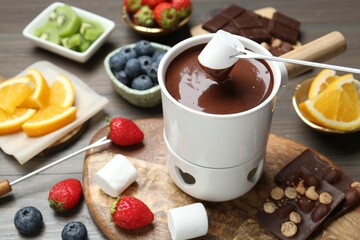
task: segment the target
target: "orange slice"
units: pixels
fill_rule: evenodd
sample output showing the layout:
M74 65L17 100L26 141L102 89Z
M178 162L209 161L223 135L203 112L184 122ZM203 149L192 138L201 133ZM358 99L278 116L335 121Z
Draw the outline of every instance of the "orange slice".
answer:
M61 128L75 120L77 111L76 107L65 108L55 105L51 105L37 111L36 114L23 124L22 127L23 131L30 137L41 136L52 132Z
M20 108L16 108L12 114L9 113L1 109L0 110L0 135L4 134L8 134L16 132L20 130L23 123L25 122L35 114L36 110L32 109Z
M311 121L319 125L329 128L340 130L352 130L360 127L360 106L359 87L360 83L354 79L352 74L347 74L340 77L330 84L326 89L316 96L300 104L299 107L306 117Z
M49 98L48 105L56 105L65 108L72 106L74 102L75 94L74 88L72 83L71 80L66 77L62 75L58 75L55 81L52 85L50 89L50 93Z
M41 108L45 106L48 100L50 89L47 82L43 76L38 70L34 69L29 69L27 73L27 75L32 81L35 85L36 87L33 93L21 103L21 107L29 108L33 108L37 109Z
M336 72L333 70L327 69L323 69L322 71L318 73L318 74L313 80L310 86L310 89L308 93L308 97L309 99L314 97L316 96L328 87L330 83L332 83L336 78Z
M35 88L35 86L31 80L27 77L17 77L5 81L0 83L0 108L8 112L9 113L13 113L18 106L29 96L31 95Z

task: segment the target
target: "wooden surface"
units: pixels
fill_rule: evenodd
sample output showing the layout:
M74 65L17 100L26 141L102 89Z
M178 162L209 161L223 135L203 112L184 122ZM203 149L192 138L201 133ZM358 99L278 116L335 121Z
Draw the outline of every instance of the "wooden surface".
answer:
M22 166L10 156L0 152L0 179L14 180L83 147L89 143L93 135L101 128L105 126L105 117L125 116L131 119L162 118L162 110L160 106L152 109L143 109L132 106L116 94L105 72L103 61L107 54L118 47L135 42L143 38L172 46L176 43L190 36L190 27L202 23L217 11L225 6L235 3L248 9L253 10L270 6L297 19L302 23L301 30L301 42L306 43L333 31L338 31L342 33L347 41L347 52L333 59L327 63L360 68L360 16L358 12L360 8L360 0L321 0L317 1L307 0L281 0L250 1L242 0L193 0L194 12L187 26L174 34L160 38L154 38L144 37L136 33L126 26L120 16L122 1L105 0L101 1L80 1L70 0L66 2L108 18L114 21L116 25L114 32L109 39L87 63L80 64L36 47L22 36L22 30L35 16L53 2L49 0L2 0L0 6L0 74L6 78L12 77L28 66L40 60L47 60L76 75L85 82L98 93L108 98L110 102L105 109L92 118L88 127L82 136L65 150L45 156L38 156ZM17 210L24 206L31 205L35 206L42 212L45 224L40 234L32 239L59 239L63 227L69 220L80 220L85 224L89 232L89 239L107 239L91 216L85 201L73 212L61 215L53 212L49 207L47 201L48 192L52 185L64 178L71 177L82 179L84 153L77 156L22 183L15 185L11 194L0 199L0 239L21 239L13 224L13 218ZM292 106L291 99L295 87L302 79L306 79L318 72L317 69L291 80L279 92L271 129L272 133L308 146L316 150L339 165L348 174L360 180L360 133L343 136L336 136L323 134L313 131L300 120Z
M88 151L84 160L83 175L83 183L86 203L94 219L100 228L109 239L171 239L167 224L167 213L169 209L194 203L200 201L182 192L173 182L166 167L166 149L163 137L163 120L159 118L136 120L136 124L144 131L145 138L141 145L131 148L123 148L111 143ZM249 192L243 196L233 200L220 203L212 203L201 201L206 208L209 220L209 229L208 234L200 239L247 239L251 238L258 239L276 239L265 231L254 221L252 217L268 196L269 186L273 180L276 173L290 161L308 148L303 145L271 133L266 153L267 156L264 173L256 186ZM95 173L117 154L126 155L138 171L138 180L124 191L122 195L136 196L147 204L154 213L155 219L152 225L138 231L123 231L114 224L109 222L110 216L109 210L114 199L102 192L94 180ZM339 239L345 236L352 238L360 235L360 205L356 210L338 219L319 234L318 239L324 236L328 238ZM100 129L91 140L95 141L106 135L106 129ZM330 160L322 156L324 160L332 164Z

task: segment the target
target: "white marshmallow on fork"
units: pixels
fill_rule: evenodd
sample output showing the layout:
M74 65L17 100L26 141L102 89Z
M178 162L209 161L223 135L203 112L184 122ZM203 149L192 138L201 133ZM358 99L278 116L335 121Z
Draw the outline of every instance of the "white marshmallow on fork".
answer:
M170 231L173 240L182 240L194 238L202 236L207 234L208 230L208 218L206 210L202 203L196 203L176 208L170 209L167 214L168 218L168 227Z
M222 30L218 30L199 55L198 59L202 66L206 67L210 69L220 70L221 69L225 69L229 68L235 64L238 59L231 57L239 53L237 49L244 49L244 46L238 38L234 35L228 32Z
M102 168L96 172L94 180L96 184L98 184L101 190L107 194L113 197L117 197L128 187L137 179L138 175L136 168L132 164L125 156L118 154L113 158Z

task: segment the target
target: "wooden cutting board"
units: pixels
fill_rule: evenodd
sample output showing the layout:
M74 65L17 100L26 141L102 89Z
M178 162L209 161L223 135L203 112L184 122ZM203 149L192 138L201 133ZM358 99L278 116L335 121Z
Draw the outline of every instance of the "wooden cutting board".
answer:
M83 178L84 192L86 203L94 220L106 236L110 239L171 239L167 224L167 211L172 208L194 203L199 201L182 192L172 181L165 165L166 150L163 138L163 119L142 119L135 121L145 134L145 138L142 144L132 147L122 148L110 143L106 145L87 151L84 162L83 171ZM273 177L281 168L307 148L306 146L276 135L270 134L267 150L267 156L264 174L256 186L244 196L231 201L215 203L201 201L207 210L209 221L209 230L207 235L199 239L276 239L268 233L255 222L252 217L268 195L268 187L273 181ZM139 174L138 180L129 187L123 194L137 197L146 203L155 215L155 221L150 225L142 229L133 231L124 231L111 222L109 210L114 198L105 195L94 182L94 174L116 155L114 154L122 154L128 157L137 169ZM357 209L338 219L321 232L316 239L356 239L360 234L360 206ZM96 133L91 141L91 143L106 135L106 129L102 128ZM324 160L332 164L330 160L319 154Z

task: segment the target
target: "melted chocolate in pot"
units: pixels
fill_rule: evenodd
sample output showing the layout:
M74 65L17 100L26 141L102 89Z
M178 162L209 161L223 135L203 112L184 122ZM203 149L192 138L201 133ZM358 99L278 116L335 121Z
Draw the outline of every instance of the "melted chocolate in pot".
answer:
M215 114L232 114L248 110L258 105L262 102L270 95L273 85L273 75L268 65L263 60L247 59L240 59L233 68L226 81L218 81L209 74L204 71L198 60L198 56L206 44L201 44L188 49L176 57L170 64L166 72L165 79L165 84L168 91L172 97L184 105L195 110Z

